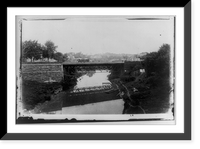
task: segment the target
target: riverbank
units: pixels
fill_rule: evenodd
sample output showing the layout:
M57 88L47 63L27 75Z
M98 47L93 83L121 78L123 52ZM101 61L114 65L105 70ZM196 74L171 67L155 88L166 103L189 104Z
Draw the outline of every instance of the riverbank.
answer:
M23 109L26 109L27 111L31 111L31 113L41 113L46 112L57 111L62 109L62 107L67 107L79 105L83 105L91 103L95 103L105 101L120 99L119 95L117 90L113 89L94 90L90 91L75 93L70 93L70 90L73 90L74 86L77 85L81 86L80 82L77 84L78 80L80 81L85 81L81 84L84 85L92 85L95 83L99 83L100 82L94 82L98 79L101 83L104 82L106 76L104 76L100 80L99 74L101 73L98 73L96 78L93 78L93 84L90 84L91 78L94 74L89 73L87 77L89 79L85 80L83 78L81 79L77 79L81 76L86 76L82 73L78 73L74 76L71 76L65 77L65 80L59 83L54 82L50 83L44 83L35 81L25 80L22 81L22 97Z
M61 83L56 82L50 83L43 83L35 81L26 80L22 80L22 97L23 109L29 110L33 110L36 107L38 107L52 100L55 95L56 94L63 89ZM39 111L41 110L36 110Z
M138 113L137 110L141 113L151 114L154 113L164 113L168 112L171 107L170 106L169 98L170 98L168 90L169 89L164 86L150 87L150 85L146 83L147 79L143 73L142 75L138 76L134 81L124 82L119 79L114 79L110 81L118 86L121 93L123 92L123 95L121 96L125 102L124 106L124 110L123 113L126 114L131 114Z

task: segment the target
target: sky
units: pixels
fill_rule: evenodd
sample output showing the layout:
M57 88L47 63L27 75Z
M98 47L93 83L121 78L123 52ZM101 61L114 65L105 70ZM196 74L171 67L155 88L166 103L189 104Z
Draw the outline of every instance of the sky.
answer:
M22 27L22 41L29 40L36 40L40 43L44 45L47 40L51 40L58 47L56 50L63 53L74 52L81 52L85 54L96 54L110 52L108 53L113 53L138 54L144 52L148 52L157 51L164 44L170 44L171 47L173 47L174 39L173 37L174 33L174 20L173 16L163 17L159 17L162 18L158 20L154 18L149 21L150 17L143 16L141 17L131 16L90 16L64 16L65 20L50 20L30 19L30 16L27 20L23 20Z

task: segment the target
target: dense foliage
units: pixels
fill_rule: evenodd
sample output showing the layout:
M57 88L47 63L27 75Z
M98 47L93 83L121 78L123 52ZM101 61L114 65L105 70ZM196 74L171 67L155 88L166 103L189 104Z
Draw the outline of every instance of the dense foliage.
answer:
M40 44L36 41L35 40L33 41L30 40L28 41L23 42L22 47L22 51L23 59L27 59L27 58L31 59L31 61L37 60L41 58L42 52L42 48L41 44Z
M123 99L125 103L123 113L126 114L131 114L136 112L137 110L131 106L130 107L130 103L133 105L137 105L135 101L138 101L138 104L144 109L146 113L163 113L168 112L169 109L171 105L170 106L169 98L170 98L169 94L171 84L170 83L170 61L173 62L170 58L170 47L168 44L164 44L159 48L160 49L156 52L147 53L143 58L143 62L142 60L141 63L129 63L129 67L128 65L127 70L124 74L122 74L118 80L124 84L128 89L130 94L130 98L124 96ZM140 69L144 69L145 71L143 72L137 71ZM139 72L140 74L138 75L134 72Z
M64 55L60 52L58 52L54 54L53 58L56 60L58 61L56 62L64 62Z
M45 83L41 83L36 81L24 80L22 80L22 98L24 109L25 109L29 110L34 108L37 104L42 103L46 101L47 101L51 100L51 96L57 88L61 87L60 83L53 83L49 84Z
M162 77L169 77L170 65L169 67L170 61L170 46L167 44L163 44L158 51L159 52L154 52L147 54L145 60L144 59L145 69L148 77L154 75L158 75Z
M45 43L45 45L41 45L41 44L37 42L39 41L32 40L34 41L30 40L28 41L24 41L22 44L22 58L25 62L26 59L31 59L31 63L32 62L35 60L44 59L42 58L47 58L49 60L50 58L54 58L56 57L59 61L63 61L62 60L60 60L64 58L60 57L60 53L61 55L62 53L56 51L57 45L56 47L52 41L50 41L50 40Z
M167 44L163 44L158 51L159 52L154 52L147 54L147 55L144 61L145 71L146 69L146 75L148 79L148 82L152 87L164 85L169 87L169 83L170 69L170 46Z
M53 42L49 40L47 41L46 41L45 45L45 49L47 52L46 51L46 56L48 59L49 61L50 58L54 58L54 54L55 56L57 46L55 46Z

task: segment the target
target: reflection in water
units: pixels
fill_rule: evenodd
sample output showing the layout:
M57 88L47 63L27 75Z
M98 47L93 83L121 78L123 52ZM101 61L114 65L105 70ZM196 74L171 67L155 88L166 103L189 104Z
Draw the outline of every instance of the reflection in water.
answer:
M63 107L62 110L62 114L122 114L124 102L122 99L117 99L119 100L114 100L101 102L89 104L76 106L67 107Z
M88 71L86 75L90 77L91 77L97 72L95 71Z
M110 72L105 70L101 71L102 70L98 70L94 71L91 71L86 74L83 75L76 80L78 80L77 85L73 88L77 89L75 88L89 87L96 86L100 86L103 84L101 83L107 82L111 82L108 79L108 74L109 76Z
M112 85L110 85L112 83L108 80L108 76L111 74L110 70L95 70L91 71L81 71L77 73L82 73L82 75L81 76L77 78L77 82L75 87L74 85L74 90L69 95L65 101L62 110L62 114L122 114L124 107L124 102L118 95L118 91L112 89ZM88 91L87 92L87 87L93 87ZM100 87L104 88L102 89L96 89ZM111 88L106 89L109 85L110 87Z

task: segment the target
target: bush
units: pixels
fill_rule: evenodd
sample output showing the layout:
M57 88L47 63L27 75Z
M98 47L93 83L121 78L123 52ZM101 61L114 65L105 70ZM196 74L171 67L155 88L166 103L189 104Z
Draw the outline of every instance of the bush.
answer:
M153 74L157 74L161 77L169 77L170 67L170 46L167 44L165 44L161 46L158 52L154 52L147 54L147 55L144 61L145 69L148 77L152 76Z
M135 81L135 77L131 76L123 75L120 77L120 80L124 82L128 82Z
M164 87L169 88L169 83L170 65L170 46L167 44L163 44L158 51L159 52L154 52L147 54L146 58L145 58L144 62L147 78L147 83L152 87Z
M49 84L45 83L41 83L36 81L22 80L22 97L23 107L28 110L33 109L38 103L42 103L46 101L48 101L52 98L50 98L51 94L53 94L55 89L58 89L56 88L61 87L60 83L53 83Z

